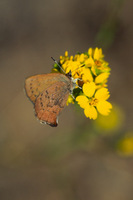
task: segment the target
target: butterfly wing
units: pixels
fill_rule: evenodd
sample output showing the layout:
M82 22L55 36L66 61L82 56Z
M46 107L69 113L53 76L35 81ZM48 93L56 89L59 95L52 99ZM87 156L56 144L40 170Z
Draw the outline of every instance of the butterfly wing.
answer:
M68 79L67 85L66 82L59 81L53 84L42 92L37 98L35 104L35 111L36 115L41 122L45 122L50 125L52 126L56 126L58 125L57 120L57 118L59 114L65 106L67 101L70 89L70 80Z
M59 81L66 82L68 81L68 79L64 74L58 73L52 73L48 74L44 74L32 76L26 79L25 82L25 90L27 95L32 102L35 103L36 99L40 94L41 93L47 88L51 85Z
M51 73L49 74L45 74L32 76L30 77L25 80L25 89L26 93L29 98L33 103L35 107L35 111L36 115L40 121L45 122L50 125L53 126L57 126L57 117L64 107L65 107L68 96L72 86L71 81L66 75L59 73Z

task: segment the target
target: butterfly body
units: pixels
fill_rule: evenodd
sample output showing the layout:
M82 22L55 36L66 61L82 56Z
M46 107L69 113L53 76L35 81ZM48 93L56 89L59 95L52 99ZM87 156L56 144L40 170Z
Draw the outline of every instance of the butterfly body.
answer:
M36 115L39 120L48 124L51 126L56 126L58 125L57 120L58 114L62 111L66 104L69 94L72 89L72 82L70 76L66 74L66 75L59 73L52 73L48 74L45 74L32 76L26 79L25 82L25 87L26 93L27 95L34 105Z

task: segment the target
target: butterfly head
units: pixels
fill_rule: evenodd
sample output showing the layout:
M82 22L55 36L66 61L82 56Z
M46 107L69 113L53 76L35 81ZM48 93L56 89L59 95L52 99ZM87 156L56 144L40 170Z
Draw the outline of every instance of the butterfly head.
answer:
M72 77L71 69L69 72L65 74L70 80Z

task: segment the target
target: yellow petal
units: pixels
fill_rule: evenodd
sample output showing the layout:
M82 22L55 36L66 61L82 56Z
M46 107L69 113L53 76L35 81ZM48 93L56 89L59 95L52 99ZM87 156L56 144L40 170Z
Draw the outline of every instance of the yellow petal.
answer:
M100 114L104 115L108 115L110 111L110 110L112 107L111 103L110 103L107 101L99 101L97 104L97 109Z
M99 52L100 58L103 58L104 56L102 53L102 49L100 47Z
M91 119L96 119L97 117L97 112L95 108L95 107L89 105L89 104L85 107L84 112L85 116L90 118Z
M100 57L99 50L97 47L94 52L94 58L95 60L99 60Z
M110 95L109 96L109 92L107 88L100 88L100 89L96 91L95 96L95 98L102 101L103 100L107 100L108 99Z
M74 100L71 94L70 96L69 94L66 105L68 106L70 103L74 104Z
M89 68L83 68L82 72L83 76L82 74L82 80L85 82L89 81L90 82L94 81L93 80L93 77L91 73Z
M96 71L96 66L94 64L91 68L92 73L96 76L97 76Z
M102 54L102 49L100 47L99 51L100 57L101 57L105 56Z
M92 48L89 48L88 51L89 56L92 56L93 51Z
M88 98L85 96L81 95L77 97L76 96L76 101L77 101L81 108L85 108L88 103Z
M86 59L87 57L88 59L88 56L82 53L82 54L79 55L78 61L82 62L81 63L85 61Z
M91 83L85 83L83 86L83 91L86 96L91 97L92 97L95 91L96 87L95 83L93 82L89 82Z
M55 68L53 68L52 71L52 73L58 73L59 71Z
M85 65L88 67L90 67L95 64L95 63L92 57L90 57L86 60L85 61Z
M95 83L101 83L109 77L109 73L102 73L95 78Z
M73 60L73 56L71 54L70 59L71 60Z
M65 57L69 56L68 55L68 51L65 51Z
M94 59L97 60L98 60L104 57L104 55L102 53L102 49L100 48L101 49L96 48L94 52Z

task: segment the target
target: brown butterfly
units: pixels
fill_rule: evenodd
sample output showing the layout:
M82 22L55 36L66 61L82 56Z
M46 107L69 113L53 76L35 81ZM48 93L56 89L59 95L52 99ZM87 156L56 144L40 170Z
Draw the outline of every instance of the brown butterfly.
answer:
M62 111L66 104L69 94L70 93L72 89L71 72L67 73L68 74L54 73L44 74L32 76L26 79L25 82L25 90L27 95L34 105L35 110L35 114L40 121L40 122L48 124L53 127L55 127L58 125L57 118L60 112Z

